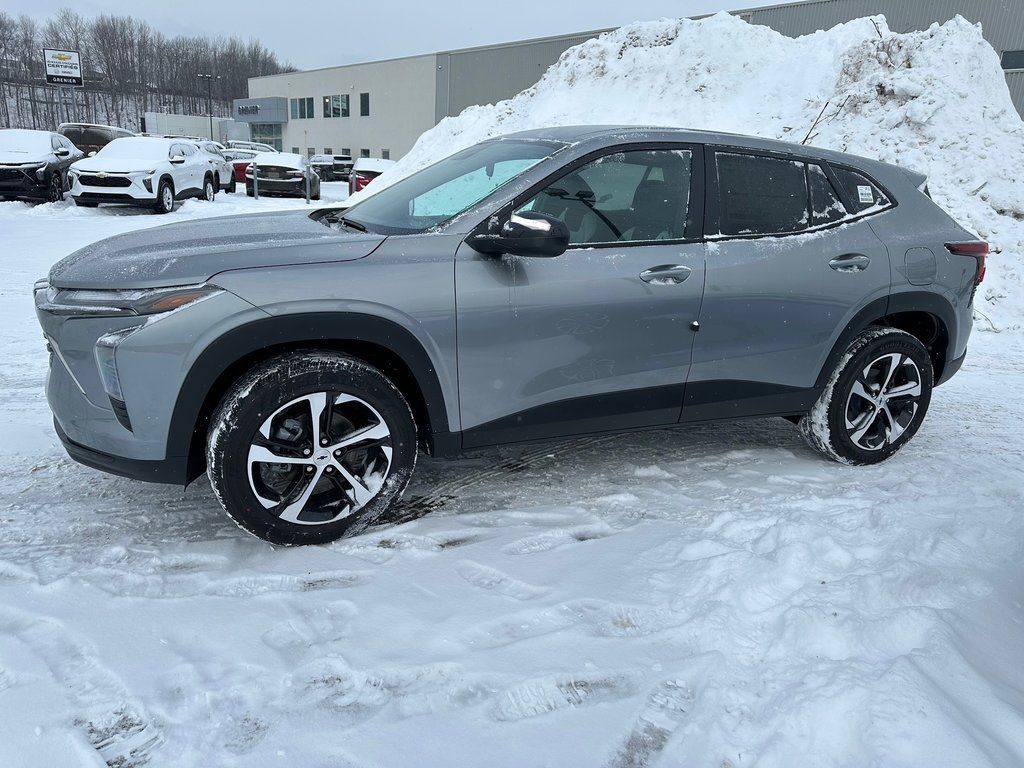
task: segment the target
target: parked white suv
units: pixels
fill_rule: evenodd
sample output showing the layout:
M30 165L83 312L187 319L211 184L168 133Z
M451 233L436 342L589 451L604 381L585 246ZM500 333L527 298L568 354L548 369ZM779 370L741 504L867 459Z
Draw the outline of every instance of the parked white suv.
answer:
M116 139L105 146L95 155L72 164L69 174L71 196L78 206L95 207L101 203L114 203L153 207L157 213L169 213L176 200L192 197L213 201L216 191L215 173L207 157L190 141L152 137L129 137Z

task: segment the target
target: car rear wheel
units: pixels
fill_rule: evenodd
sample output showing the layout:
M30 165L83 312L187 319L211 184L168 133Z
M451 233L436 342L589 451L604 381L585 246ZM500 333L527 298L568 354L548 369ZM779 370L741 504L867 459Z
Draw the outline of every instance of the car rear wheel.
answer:
M226 190L228 193L233 194L236 192L236 181L233 175L232 176Z
M928 409L933 385L933 368L928 352L917 338L906 332L891 328L871 327L857 336L843 356L817 402L799 424L800 432L812 447L833 460L855 466L882 462L905 445L919 429Z
M213 176L208 175L204 178L203 185L203 190L202 199L205 201L210 202L214 201L216 193L216 188L213 181Z
M154 208L155 212L159 214L165 214L173 211L174 199L174 191L173 187L169 181L165 179L159 183L156 201Z
M412 414L402 394L380 371L362 361L343 354L323 351L301 351L274 357L247 374L229 390L211 418L207 447L209 477L216 496L232 519L247 532L272 543L290 545L324 543L362 530L380 518L402 495L410 479L416 460L416 432Z

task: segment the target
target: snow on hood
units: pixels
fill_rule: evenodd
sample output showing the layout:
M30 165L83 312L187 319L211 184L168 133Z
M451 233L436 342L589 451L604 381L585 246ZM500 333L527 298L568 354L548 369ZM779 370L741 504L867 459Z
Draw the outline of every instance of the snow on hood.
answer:
M222 217L176 223L114 236L89 245L71 254L53 266L49 275L50 285L63 288L140 288L199 284L226 270L292 264L355 260L370 254L385 238L379 235L350 233L334 230L310 219L308 212L287 212Z
M976 26L959 17L925 31L900 34L890 31L883 16L860 19L796 39L722 13L700 20L677 19L634 23L567 50L534 87L495 105L471 107L423 134L411 151L364 192L351 196L352 203L439 159L486 138L532 128L582 124L666 125L735 132L815 145L875 158L926 173L932 195L955 219L992 243L988 274L976 301L980 328L1024 327L1024 191L1016 176L1024 164L1024 124L1012 105L998 57Z

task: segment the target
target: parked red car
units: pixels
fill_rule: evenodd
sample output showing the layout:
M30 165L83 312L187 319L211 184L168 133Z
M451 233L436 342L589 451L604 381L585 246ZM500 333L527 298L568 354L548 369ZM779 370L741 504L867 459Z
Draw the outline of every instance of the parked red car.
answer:
M377 158L358 158L355 162L349 176L349 195L363 189L375 178L394 165L395 161Z

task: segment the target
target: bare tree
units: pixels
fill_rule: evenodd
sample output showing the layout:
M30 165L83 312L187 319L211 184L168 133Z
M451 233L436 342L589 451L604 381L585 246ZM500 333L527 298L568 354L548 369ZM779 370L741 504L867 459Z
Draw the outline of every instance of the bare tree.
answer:
M147 23L131 17L103 14L90 20L65 7L41 25L26 15L15 19L0 10L0 122L3 126L51 128L61 119L58 88L44 84L41 49L45 47L80 51L85 85L82 91L86 120L137 128L145 111L167 111L206 115L207 92L197 74L214 74L220 78L210 83L214 115L230 115L231 99L247 96L248 78L294 70L280 63L275 55L255 40L244 42L237 38L167 37Z

